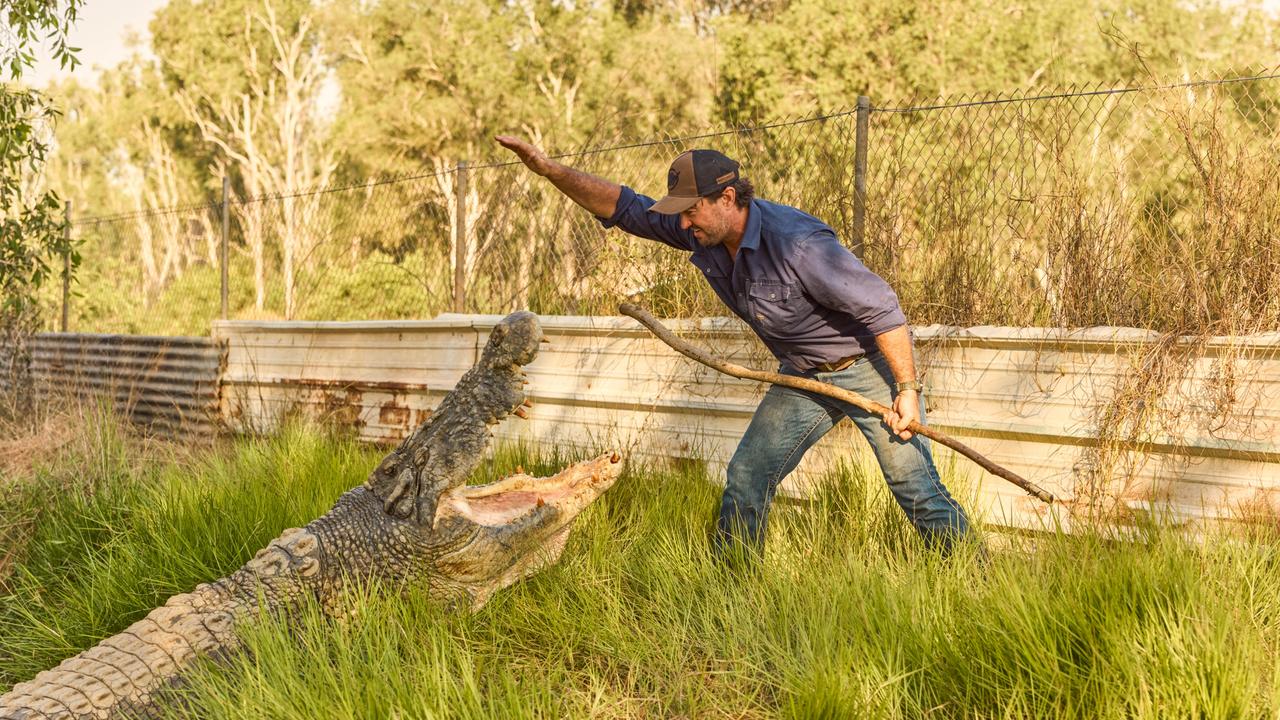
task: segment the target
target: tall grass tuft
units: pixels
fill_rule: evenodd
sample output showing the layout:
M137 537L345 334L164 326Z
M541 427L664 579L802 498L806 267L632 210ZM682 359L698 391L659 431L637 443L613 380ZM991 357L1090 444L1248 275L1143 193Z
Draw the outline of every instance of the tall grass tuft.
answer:
M1098 535L1013 537L984 559L970 548L945 561L923 550L876 475L849 465L832 474L811 502L775 506L767 557L756 567L723 567L705 549L719 490L698 469L672 470L633 464L615 487L580 517L560 563L496 596L475 615L452 614L416 589L402 595L373 585L348 589L336 618L311 605L289 619L264 618L246 632L247 652L191 675L185 704L168 711L171 717L228 718L578 718L699 717L721 718L1258 717L1280 713L1275 669L1280 636L1280 538L1262 526L1246 541L1221 538L1199 544L1155 527L1133 543ZM0 683L16 682L119 629L170 595L230 571L283 528L303 523L326 509L342 490L361 481L380 453L295 425L274 438L244 440L188 462L129 468L90 496L57 496L0 606ZM568 460L563 454L501 447L476 474L477 482L522 466L539 475Z

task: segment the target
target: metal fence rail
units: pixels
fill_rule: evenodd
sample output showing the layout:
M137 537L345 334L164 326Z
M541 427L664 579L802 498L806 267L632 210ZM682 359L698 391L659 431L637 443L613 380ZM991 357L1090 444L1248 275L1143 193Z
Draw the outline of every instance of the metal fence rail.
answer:
M715 147L740 160L762 197L795 205L829 222L866 263L895 286L912 322L1058 326L1129 325L1181 332L1255 330L1280 323L1280 253L1272 247L1280 225L1280 183L1272 169L1280 155L1280 75L1269 69L1242 75L1140 87L1084 87L897 102L862 97L850 109L677 138L615 144L560 156L569 164L656 196L672 156L690 147ZM495 147L494 162L455 162L416 176L378 179L266 197L241 197L233 181L216 202L74 221L74 234L84 244L78 291L63 297L71 330L159 334L206 334L214 318L328 320L429 318L441 312L505 312L522 306L543 314L612 314L622 298L640 300L660 314L690 317L725 314L713 295L694 277L680 253L600 227L593 219Z

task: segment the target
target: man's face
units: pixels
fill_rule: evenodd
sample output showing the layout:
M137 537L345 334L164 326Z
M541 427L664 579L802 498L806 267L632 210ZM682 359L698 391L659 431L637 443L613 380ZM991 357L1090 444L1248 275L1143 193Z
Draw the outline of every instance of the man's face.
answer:
M699 199L695 205L680 213L680 221L682 229L690 229L701 246L712 247L723 243L730 235L730 215L729 210L733 205L732 195L725 193L713 200L705 197Z

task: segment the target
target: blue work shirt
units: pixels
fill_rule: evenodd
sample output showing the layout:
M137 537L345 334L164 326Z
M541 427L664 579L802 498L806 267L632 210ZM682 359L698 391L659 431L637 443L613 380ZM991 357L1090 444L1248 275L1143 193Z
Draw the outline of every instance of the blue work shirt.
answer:
M655 201L624 186L612 217L598 218L606 228L616 226L629 233L693 253L689 259L699 269L719 298L752 328L783 365L804 373L819 365L875 350L874 336L907 324L894 291L839 242L833 229L819 219L791 207L754 198L735 262L724 246L702 247L690 230L680 228L680 216L649 212Z

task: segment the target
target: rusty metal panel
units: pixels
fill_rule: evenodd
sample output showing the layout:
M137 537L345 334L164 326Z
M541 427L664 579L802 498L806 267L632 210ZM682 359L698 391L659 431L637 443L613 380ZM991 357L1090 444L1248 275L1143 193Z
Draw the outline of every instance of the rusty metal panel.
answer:
M210 338L66 333L40 333L31 342L32 370L37 386L48 392L66 392L109 399L117 411L134 423L163 436L185 439L211 438L217 430L219 410L219 378L224 354L222 348Z
M433 408L477 358L477 336L469 320L350 322L272 322L216 321L213 334L228 346L228 363L223 377L222 414L233 428L255 431L270 430L291 413L331 419L355 428L363 439L384 443L397 442L426 419Z
M921 367L927 369L931 423L1069 501L1052 513L1005 481L987 476L943 447L937 454L972 509L990 523L1022 527L1071 526L1073 505L1105 462L1121 463L1127 479L1108 490L1136 513L1151 513L1176 521L1207 521L1245 507L1280 509L1280 335L1214 340L1190 355L1186 374L1159 396L1137 400L1158 406L1166 419L1126 444L1107 445L1106 408L1135 401L1121 390L1157 339L1144 331L1109 328L1064 332L1031 328L916 328ZM533 410L529 420L507 419L494 429L498 438L581 448L620 447L636 462L702 461L718 480L764 389L761 385L723 376L675 353L628 317L542 317L549 342L528 369ZM223 408L242 427L266 428L300 406L315 414L343 414L367 439L393 443L423 420L472 363L501 315L446 315L432 321L385 323L219 323L214 331L230 343ZM739 323L716 318L668 323L673 330L740 364L770 369L776 365ZM782 493L802 497L829 467L844 461L873 465L865 443L846 421L819 443L782 487ZM1228 393L1220 387L1223 378L1234 378Z

